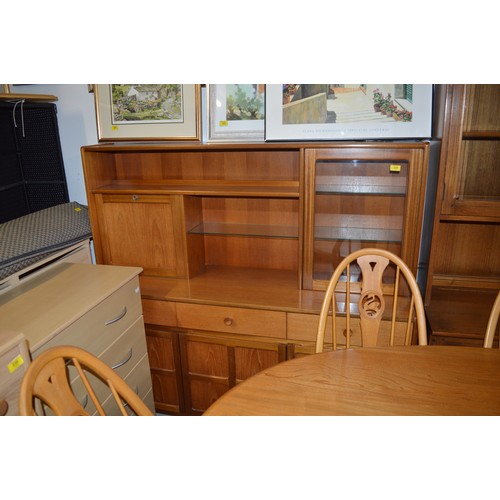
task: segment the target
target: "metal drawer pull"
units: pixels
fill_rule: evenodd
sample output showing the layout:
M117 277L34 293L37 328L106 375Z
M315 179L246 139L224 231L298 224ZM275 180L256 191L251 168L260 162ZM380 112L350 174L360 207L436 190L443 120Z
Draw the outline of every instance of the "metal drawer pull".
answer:
M125 305L124 307L120 314L116 317L105 322L105 326L107 326L114 323L119 321L120 320L126 315L127 311L127 307Z
M126 358L122 361L111 367L114 370L122 366L128 362L131 359L133 351L132 348L131 348Z

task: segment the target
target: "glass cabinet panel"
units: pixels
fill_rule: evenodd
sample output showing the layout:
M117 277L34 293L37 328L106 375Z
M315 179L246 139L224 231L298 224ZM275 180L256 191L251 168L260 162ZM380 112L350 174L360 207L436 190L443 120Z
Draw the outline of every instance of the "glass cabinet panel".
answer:
M345 256L360 248L375 247L387 249L397 254L401 254L401 249L408 182L408 164L404 162L351 160L345 161L321 160L316 162L314 200L313 280L328 280L335 268Z
M427 174L431 144L427 141L401 143L378 142L373 144L342 144L326 148L322 147L307 149L304 155L304 236L302 286L306 289L325 290L331 275L343 258L355 251L364 248L377 248L387 250L401 257L416 276L419 265Z

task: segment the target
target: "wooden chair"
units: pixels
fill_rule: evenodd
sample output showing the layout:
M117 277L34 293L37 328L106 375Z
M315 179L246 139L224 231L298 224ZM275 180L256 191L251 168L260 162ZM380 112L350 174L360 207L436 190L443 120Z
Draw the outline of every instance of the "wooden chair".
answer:
M498 293L490 314L483 345L484 348L493 348L493 343L494 337L498 322L500 313L500 290ZM500 342L499 345L500 348Z
M331 318L331 339L332 349L356 347L373 347L379 345L408 345L412 343L414 327L418 328L418 345L427 345L427 336L425 315L423 303L419 288L411 271L402 259L388 251L380 249L369 248L356 251L345 257L335 270L329 282L322 305L317 333L316 352L322 352L324 347L326 328L329 321L329 310L333 311Z
M45 351L31 363L23 379L20 390L19 405L19 414L29 416L44 415L47 410L57 416L84 416L90 414L78 400L73 391L70 382L70 377L74 381L79 377L87 395L82 399L89 397L98 415L106 415L103 406L113 408L112 412L120 413L125 416L132 414L144 416L152 415L152 413L136 393L128 386L126 382L101 360L83 349L73 346L58 346Z

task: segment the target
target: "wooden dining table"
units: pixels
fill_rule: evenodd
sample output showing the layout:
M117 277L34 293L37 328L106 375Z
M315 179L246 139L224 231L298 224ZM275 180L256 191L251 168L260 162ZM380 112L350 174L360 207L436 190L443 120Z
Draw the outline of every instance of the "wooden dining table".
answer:
M215 402L203 415L209 416L235 416L368 415L435 415L439 416L462 415L500 415L500 350L472 347L431 345L433 346L416 346L345 349L306 356L280 363L259 373L235 386Z

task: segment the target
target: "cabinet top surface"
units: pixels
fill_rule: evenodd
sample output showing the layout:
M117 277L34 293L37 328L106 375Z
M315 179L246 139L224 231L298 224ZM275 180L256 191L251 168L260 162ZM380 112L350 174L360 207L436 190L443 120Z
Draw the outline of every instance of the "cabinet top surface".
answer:
M340 149L347 148L395 148L399 149L416 148L421 148L430 143L428 140L416 140L399 142L395 141L369 141L345 142L341 141L329 142L259 142L237 143L212 143L190 142L152 142L134 143L130 142L118 143L106 143L83 146L81 151L106 152L131 152L166 151L170 150L185 151L194 151L198 150L207 151L250 150L290 150L332 148L336 148Z
M63 263L0 296L0 323L3 330L23 333L33 348L48 335L56 333L62 330L102 301L141 272L141 268L132 267L110 266L87 264L67 264Z

